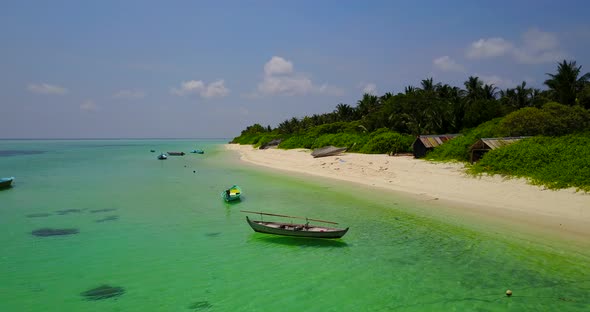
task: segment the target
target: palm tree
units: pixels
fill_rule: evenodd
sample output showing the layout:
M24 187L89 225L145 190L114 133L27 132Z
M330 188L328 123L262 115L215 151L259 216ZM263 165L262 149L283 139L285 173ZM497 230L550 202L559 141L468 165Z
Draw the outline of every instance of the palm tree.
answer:
M421 82L421 90L425 92L433 92L441 86L441 84L440 83L434 84L433 82L433 78L431 77L432 78L423 79Z
M470 76L467 81L464 82L465 87L466 89L466 93L465 97L469 100L473 100L481 98L483 93L483 83L479 78L479 77Z
M355 119L355 108L347 104L346 104L341 103L336 106L336 110L334 112L337 117L338 121L351 121Z
M514 89L515 91L517 103L517 108L521 109L520 108L532 106L533 91L534 90L530 88L526 88L526 83L524 80L521 84Z
M583 89L585 85L590 79L590 73L587 73L579 77L582 66L577 66L575 61L568 62L564 59L562 63L558 63L557 74L546 74L552 78L546 80L543 84L547 85L552 92L554 100L556 100L562 104L569 105L574 105L576 102L576 95Z
M379 105L380 104L378 100L379 99L377 96L366 93L365 92L362 99L357 102L357 106L356 109L360 114L361 118L377 110Z
M489 100L496 99L497 91L499 89L492 84L488 85L489 84L485 84L481 90L482 96L485 99Z
M416 92L417 89L413 86L410 85L410 86L405 87L404 92L406 95L411 94L415 92Z
M389 92L388 92L383 95L384 96L379 97L379 102L382 104L389 100L390 99L394 96L393 93Z

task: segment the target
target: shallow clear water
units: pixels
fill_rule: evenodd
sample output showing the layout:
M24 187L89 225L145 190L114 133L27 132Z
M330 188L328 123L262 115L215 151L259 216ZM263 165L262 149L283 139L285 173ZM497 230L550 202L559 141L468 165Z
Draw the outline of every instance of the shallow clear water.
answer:
M16 176L14 188L0 191L0 311L416 311L588 311L590 306L590 267L587 254L521 240L509 240L501 233L484 232L412 213L429 204L344 183L268 171L239 163L235 154L224 149L222 140L160 140L12 141L0 141L0 176ZM351 228L341 240L315 240L266 235L252 232L240 210L252 210L332 220ZM105 284L124 288L124 295L102 300L85 300L80 293ZM232 184L239 184L244 192L242 201L234 204L223 203L220 191ZM79 235L34 237L30 232L41 228L79 228ZM197 148L205 149L205 155L191 154L162 161L155 159L160 151L189 151ZM510 288L515 293L510 299L503 294Z

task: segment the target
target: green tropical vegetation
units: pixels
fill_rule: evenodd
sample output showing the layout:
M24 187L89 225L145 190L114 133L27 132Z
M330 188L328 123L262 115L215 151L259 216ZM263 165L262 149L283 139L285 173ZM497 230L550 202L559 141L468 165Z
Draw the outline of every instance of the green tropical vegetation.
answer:
M502 90L473 76L468 77L462 88L441 83L435 83L432 78L423 79L418 86L406 86L403 91L396 94L388 92L381 96L366 94L354 105L339 103L332 112L299 118L293 117L282 122L275 128L255 124L247 127L232 143L251 144L257 147L277 139L282 140L278 147L286 149L299 148L313 149L329 145L349 147L349 152L391 154L412 152L412 144L417 135L457 133L461 135L436 148L427 155L428 160L469 162L470 147L481 138L522 136L531 137L502 148L490 151L476 164L470 167L470 172L477 174L487 173L529 178L531 182L552 188L575 187L586 191L590 190L590 120L590 73L582 74L582 66L578 66L575 61L564 60L557 64L556 72L547 74L548 79L543 83L548 89L542 90L528 87L524 81L515 87Z
M558 137L552 137L540 136L520 141L514 144L488 152L484 158L468 169L475 174L485 173L490 174L498 174L506 176L527 178L534 184L543 185L551 189L566 188L571 187L590 192L590 144L590 133L575 134Z

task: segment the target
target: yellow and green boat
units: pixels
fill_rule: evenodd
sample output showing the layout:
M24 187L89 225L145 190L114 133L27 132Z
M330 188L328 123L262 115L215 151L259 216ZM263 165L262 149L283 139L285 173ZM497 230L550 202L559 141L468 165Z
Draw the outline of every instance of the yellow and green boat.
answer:
M242 191L240 187L236 185L234 185L229 188L225 190L221 193L221 197L227 202L239 200L242 193Z

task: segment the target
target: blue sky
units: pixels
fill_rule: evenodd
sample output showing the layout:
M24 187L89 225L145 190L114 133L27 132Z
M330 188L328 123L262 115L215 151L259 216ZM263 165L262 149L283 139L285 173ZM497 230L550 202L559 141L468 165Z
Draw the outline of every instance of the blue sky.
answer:
M435 81L460 86L472 74L501 88L514 87L522 81L541 89L547 73L553 73L559 60L576 60L584 72L590 71L590 4L586 1L230 1L0 1L0 138L232 138L247 126L256 123L274 126L288 118L332 111L339 102L355 105L365 91L379 95L388 92L399 93L408 85L418 86L422 79L433 77Z

